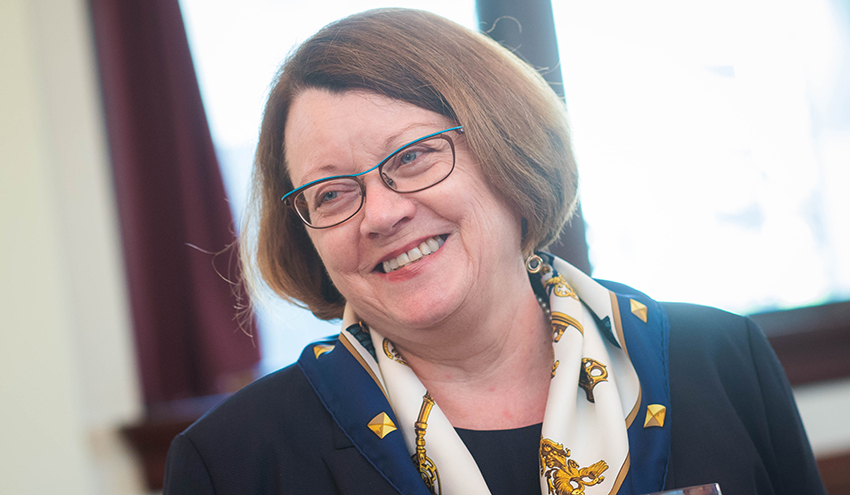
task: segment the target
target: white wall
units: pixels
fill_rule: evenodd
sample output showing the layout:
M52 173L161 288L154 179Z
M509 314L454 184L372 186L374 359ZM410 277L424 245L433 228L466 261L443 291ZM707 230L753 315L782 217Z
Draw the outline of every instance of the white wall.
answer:
M86 0L0 0L0 494L138 494L143 492L139 467L116 431L118 427L141 416L141 408L127 306L116 215L103 127Z

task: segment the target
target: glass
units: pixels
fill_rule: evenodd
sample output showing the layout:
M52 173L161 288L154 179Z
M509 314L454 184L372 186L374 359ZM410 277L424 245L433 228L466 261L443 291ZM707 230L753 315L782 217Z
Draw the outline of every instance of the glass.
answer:
M286 194L282 199L287 206L293 208L307 226L317 229L329 228L343 223L359 212L365 200L366 194L365 184L360 177L377 169L384 185L395 192L402 194L417 192L431 187L446 179L452 173L455 163L455 150L453 141L446 133L453 131L463 132L460 125L428 135L408 143L392 153L372 168L357 174L332 176L310 182Z

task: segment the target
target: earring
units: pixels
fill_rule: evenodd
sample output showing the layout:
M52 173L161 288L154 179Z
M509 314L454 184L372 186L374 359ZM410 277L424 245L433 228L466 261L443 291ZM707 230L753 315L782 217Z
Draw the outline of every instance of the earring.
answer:
M526 270L530 273L534 274L539 273L542 269L544 263L541 257L536 254L533 254L526 259L525 264Z

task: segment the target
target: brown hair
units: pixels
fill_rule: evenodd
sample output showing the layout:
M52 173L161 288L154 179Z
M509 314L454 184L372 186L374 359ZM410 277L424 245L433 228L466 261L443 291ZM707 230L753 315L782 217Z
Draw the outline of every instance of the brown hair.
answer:
M249 283L256 289L257 273L274 292L290 301L303 304L321 319L341 318L345 298L335 289L300 219L281 203L281 197L293 188L285 160L284 137L288 109L295 97L307 87L337 92L359 89L400 100L445 116L463 125L470 150L482 167L488 186L502 195L507 204L520 214L524 223L523 253L528 254L553 242L572 213L576 202L577 174L571 149L564 105L535 70L490 39L436 15L422 11L401 9L378 9L350 16L324 27L289 56L275 80L264 112L253 178L252 212L243 231L243 259Z

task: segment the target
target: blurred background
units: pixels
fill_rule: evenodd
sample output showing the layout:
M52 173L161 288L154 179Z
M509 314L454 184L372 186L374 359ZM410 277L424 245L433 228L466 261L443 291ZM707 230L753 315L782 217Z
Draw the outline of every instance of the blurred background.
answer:
M379 1L167 0L0 0L0 466L0 493L156 494L169 439L214 403L252 379L290 364L309 341L339 332L337 326L269 296L258 303L255 319L245 316L234 251L226 249L241 228L262 109L272 79L291 49L330 21L376 6L428 9L473 29L486 31L540 69L566 102L581 176L581 214L554 249L596 277L624 282L659 300L696 302L751 316L764 328L785 367L830 493L850 493L850 196L850 4L841 0L631 1Z

